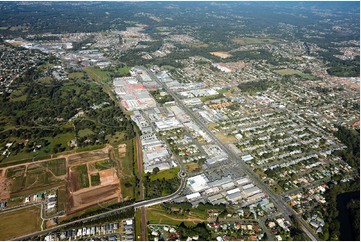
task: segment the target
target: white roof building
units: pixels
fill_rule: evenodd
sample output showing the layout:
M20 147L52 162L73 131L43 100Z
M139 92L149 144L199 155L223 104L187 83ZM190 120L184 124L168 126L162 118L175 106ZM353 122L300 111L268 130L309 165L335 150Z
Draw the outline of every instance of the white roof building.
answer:
M208 179L204 174L200 174L200 175L195 176L188 179L187 184L190 188L192 191L197 192L210 188L208 186Z
M195 200L201 197L201 194L198 192L197 192L187 195L186 196L187 199L190 200Z

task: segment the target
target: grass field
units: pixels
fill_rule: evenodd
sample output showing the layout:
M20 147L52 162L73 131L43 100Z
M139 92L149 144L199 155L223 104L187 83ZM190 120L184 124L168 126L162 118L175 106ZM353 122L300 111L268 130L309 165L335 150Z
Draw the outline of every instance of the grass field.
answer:
M7 169L7 178L10 178L16 176L23 176L25 173L25 167L26 169L25 165L23 166L19 166Z
M62 134L59 134L53 138L54 137L44 137L44 139L47 139L50 143L47 147L43 147L39 149L38 149L34 152L27 152L23 149L18 153L15 155L11 155L3 160L2 163L8 163L13 161L24 160L24 161L33 159L35 156L36 160L48 159L51 158L51 153L53 153L53 147L54 147L58 144L59 144L67 149L68 149L68 144L71 140L75 139L75 134L70 132ZM22 140L16 140L16 142L20 142Z
M124 68L119 68L117 71L118 74L122 76L127 76L131 73L129 72L130 68L127 66L122 67Z
M48 168L57 176L65 175L66 173L66 164L65 159L55 159L57 160L53 160L47 161Z
M117 98L115 96L113 91L107 83L111 82L111 80L110 73L106 71L101 70L100 68L90 67L86 67L82 69L92 78L92 79L101 84L103 84L103 88L104 92L108 94L110 98L117 102Z
M126 145L126 152L125 157L121 158L120 158L122 170L124 174L126 174L129 176L133 177L134 157L134 152L133 139L132 140L128 140L124 142Z
M174 225L174 226L178 225L182 222L184 222L187 226L191 226L198 223L207 221L207 217L209 217L201 213L193 212L188 213L190 214L184 215L178 215L170 214L163 208L159 205L158 205L147 208L147 216L149 224L163 224Z
M25 91L26 91L26 87L25 86L21 86L17 88L11 93L10 98L10 99L12 102L19 101L25 101L27 97L27 95Z
M57 210L60 211L65 211L66 207L67 197L66 192L66 188L64 187L62 187L57 190Z
M231 40L233 41L232 42L236 43L240 45L244 45L259 44L268 44L277 42L276 40L267 38L235 38Z
M157 174L151 174L150 176L150 180L153 181L158 179L161 180L164 178L166 180L172 179L172 178L176 177L180 170L179 166L178 168L177 166L176 168L174 168L158 172Z
M12 197L17 196L23 196L36 193L54 188L56 186L63 185L64 181L60 179L55 178L50 172L46 170L46 163L37 164L29 165L27 171L26 176L20 177L22 178L18 177L14 180L19 180L19 182L13 185L11 190L12 192Z
M95 133L90 129L82 129L83 130L79 130L78 134L80 138L81 137L89 136Z
M135 170L134 161L134 142L133 144L134 139L130 140L128 140L124 142L126 145L126 152L125 157L120 158L121 173L125 175L124 176L121 180L121 190L123 198L129 197L127 198L131 199L134 198L135 194L134 193L134 188L137 184L135 183L135 179L133 171L134 168Z
M104 170L109 169L113 167L114 167L115 164L113 163L115 162L109 159L107 159L105 160L99 161L95 163L95 168L98 170Z
M40 207L29 207L31 208L26 208L2 214L0 221L0 240L9 240L16 237L33 232L40 231L41 220L40 215Z
M311 80L316 79L316 77L310 74L306 74L301 72L301 71L290 69L281 69L277 70L274 70L272 71L283 76L292 75L296 75L300 77L305 79L309 79Z
M192 172L196 172L200 171L201 168L200 167L197 163L187 163L186 166L186 171L192 173Z
M85 164L71 168L74 169L77 173L77 179L79 186L80 189L89 187L89 181L87 167Z
M277 70L272 71L281 75L290 75L301 74L301 72L297 70L289 69L281 69Z
M86 67L82 69L93 79L98 82L109 82L111 80L110 75L110 73L106 71L99 69L101 68L93 67Z
M81 148L77 149L77 152L91 151L101 149L105 147L105 144L99 144L97 145L88 146Z
M84 74L81 72L72 72L74 73L69 73L68 76L69 79L75 80L79 80L84 78Z
M101 184L100 179L99 173L95 173L97 174L93 174L90 176L91 180L91 186L96 186Z
M135 240L139 240L140 239L141 231L142 233L141 228L141 208L139 208L135 210Z
M238 140L233 136L229 136L222 133L218 133L217 132L216 137L219 139L223 142L228 143L236 142Z

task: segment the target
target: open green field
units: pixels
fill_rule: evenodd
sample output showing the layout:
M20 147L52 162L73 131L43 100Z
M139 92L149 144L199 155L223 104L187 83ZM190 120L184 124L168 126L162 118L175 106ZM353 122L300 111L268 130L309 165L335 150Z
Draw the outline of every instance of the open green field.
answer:
M133 199L135 195L134 190L137 185L135 181L133 170L135 168L134 161L134 142L133 144L134 139L133 139L122 142L126 144L126 152L125 157L123 157L119 158L120 162L121 171L119 172L123 175L119 178L121 179L120 185L121 183L121 190L123 198L126 198Z
M90 176L91 180L91 186L96 186L100 185L101 181L100 183L100 177L99 173L95 173L97 174L93 174Z
M182 215L170 214L169 212L159 205L158 205L147 208L147 217L149 224L166 224L175 226L181 224L179 223L184 222L186 226L191 226L201 222L206 222L208 217L208 215L201 213L195 212L192 208L189 214Z
M84 78L84 74L81 72L72 72L74 73L69 73L68 76L69 79L76 80L82 80Z
M6 173L7 178L10 178L18 176L24 176L26 167L25 168L25 164L24 166L19 166L11 168L10 167L7 171L7 175Z
M161 180L164 178L166 180L172 179L172 178L176 177L180 170L179 166L178 168L177 166L176 168L174 168L158 172L157 174L151 174L150 176L150 180L153 181L158 179Z
M107 160L97 161L95 164L95 168L98 170L104 170L109 169L113 167L114 167L115 164L113 163L115 162L109 159L105 159Z
M12 92L10 96L10 100L14 102L19 101L25 101L27 97L27 95L25 91L26 91L26 87L25 86L21 86L19 87Z
M25 166L20 166L13 168L9 168L7 172L7 178L13 180L11 188L11 197L25 196L31 194L33 194L53 188L56 186L63 185L64 181L55 177L52 173L47 170L47 168L49 161L41 163L28 165L27 171L25 175ZM61 164L57 167L58 160L51 161L51 166L57 174L65 174L65 160L61 159L60 162L63 162L63 168Z
M126 145L126 152L125 157L120 158L121 164L121 168L124 174L125 174L128 176L133 177L134 157L134 151L135 147L133 145L133 141L134 139L130 140L128 140L124 142Z
M58 159L54 160L51 160L46 162L50 171L51 171L57 176L65 175L66 173L66 163L65 159Z
M118 69L117 72L120 76L126 76L130 75L130 71L129 73L130 68L128 66L124 66L124 67Z
M64 187L60 187L57 191L57 210L60 211L65 211L66 207L67 198L66 191L65 185Z
M217 132L216 137L219 139L223 142L228 143L236 142L238 140L233 136L226 135L222 133L218 133Z
M244 45L259 44L269 44L277 42L278 41L273 39L267 38L248 38L244 37L246 38L236 38L232 39L232 42L236 43L240 45Z
M272 71L281 75L290 75L301 74L301 72L297 70L289 69L282 69L278 70L274 70Z
M109 82L111 80L110 75L110 73L106 71L99 69L101 68L95 67L84 67L83 70L93 79L98 82Z
M83 130L79 130L78 133L79 137L82 137L89 136L95 133L90 129L81 129Z
M0 240L9 240L22 235L38 231L40 231L41 220L40 215L40 207L36 206L37 207L31 207L18 210L11 212L5 213L1 215L0 224Z
M198 164L199 163L195 163L191 162L193 163L187 163L186 166L186 172L192 173L194 172L198 172L202 169L201 168Z
M84 164L72 168L77 174L77 180L79 185L79 189L85 188L89 187L89 182L87 166Z
M61 147L64 149L68 149L68 144L71 140L75 139L75 134L70 132L67 133L65 133L59 134L54 137L43 137L50 143L48 146L38 149L37 148L35 152L32 151L28 152L24 149L20 150L17 154L13 154L3 160L2 163L9 163L13 161L24 160L24 162L33 159L35 156L36 160L48 159L51 157L51 153L59 152ZM16 140L16 142L20 142L22 140L18 139L20 140Z
M309 79L311 80L316 79L316 77L310 74L306 74L301 72L301 71L290 69L281 69L277 70L274 70L272 71L283 76L292 75L296 75L300 77L305 79Z
M139 208L135 210L135 240L139 240L142 231L141 230L141 208Z

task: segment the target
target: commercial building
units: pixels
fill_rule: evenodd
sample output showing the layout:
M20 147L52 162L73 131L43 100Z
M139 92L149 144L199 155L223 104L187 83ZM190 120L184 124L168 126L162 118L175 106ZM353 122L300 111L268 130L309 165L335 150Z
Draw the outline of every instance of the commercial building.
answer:
M124 108L129 111L145 109L153 107L156 107L156 102L154 99L144 87L143 85L139 83L135 77L125 77L121 78L116 78L112 81L117 95L121 99L121 103Z

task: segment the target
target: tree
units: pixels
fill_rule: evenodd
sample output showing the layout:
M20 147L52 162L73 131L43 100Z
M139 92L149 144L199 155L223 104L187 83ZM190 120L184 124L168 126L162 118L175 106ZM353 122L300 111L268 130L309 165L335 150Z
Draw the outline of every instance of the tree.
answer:
M153 168L153 174L155 175L161 170L157 167Z

